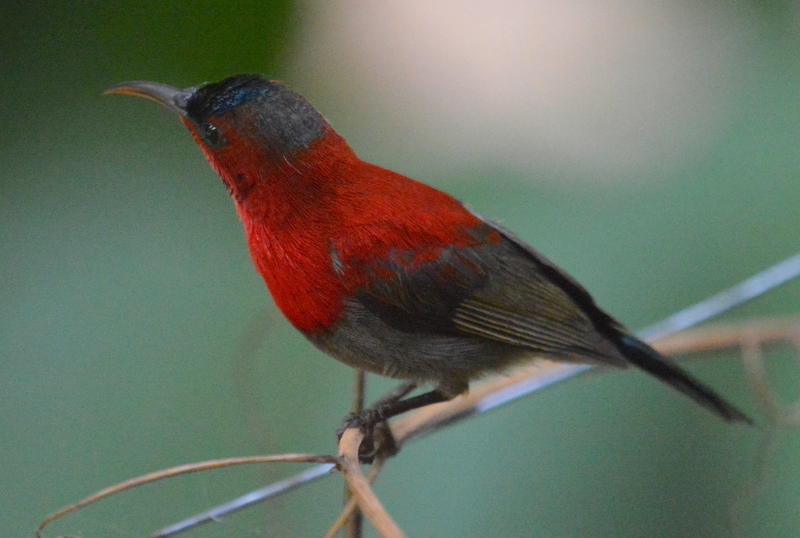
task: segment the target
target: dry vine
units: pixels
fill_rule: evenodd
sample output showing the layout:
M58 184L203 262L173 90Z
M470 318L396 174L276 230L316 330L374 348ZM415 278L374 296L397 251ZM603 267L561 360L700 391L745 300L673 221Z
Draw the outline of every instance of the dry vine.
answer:
M360 431L352 429L346 431L341 440L339 457L307 454L289 454L215 460L174 467L125 481L100 491L81 501L58 511L44 520L37 530L37 536L41 537L41 531L53 521L93 503L128 489L175 476L232 466L281 462L307 462L328 464L339 470L344 476L353 495L339 518L328 533L331 537L360 509L383 537L403 537L402 531L383 507L371 488L370 483L377 475L384 462L380 460L373 468L369 478L363 475L358 459L358 447L363 437ZM770 423L786 425L800 425L800 402L784 407L779 404L770 387L765 371L761 349L764 344L780 341L792 343L800 351L800 319L774 319L773 320L721 325L700 330L686 331L656 344L660 352L676 355L728 348L742 348L745 366L755 397ZM572 366L544 360L518 370L509 375L478 386L467 394L451 401L424 407L395 422L392 426L392 432L400 445L478 412L491 405L492 398L520 384L560 375Z

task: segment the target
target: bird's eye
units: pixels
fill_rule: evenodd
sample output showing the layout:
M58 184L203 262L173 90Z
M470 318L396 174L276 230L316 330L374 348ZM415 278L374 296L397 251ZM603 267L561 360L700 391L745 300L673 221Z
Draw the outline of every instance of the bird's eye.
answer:
M224 142L223 138L218 127L210 123L204 123L201 127L201 131L203 139L209 146L214 147L220 147Z

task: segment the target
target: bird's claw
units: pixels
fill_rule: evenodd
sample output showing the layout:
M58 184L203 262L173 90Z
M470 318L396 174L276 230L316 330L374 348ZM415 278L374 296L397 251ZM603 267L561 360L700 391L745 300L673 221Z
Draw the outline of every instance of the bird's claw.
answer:
M371 430L378 421L373 410L369 409L361 412L362 413L349 413L345 418L341 426L336 433L340 440L346 429L357 428L364 430L365 435L369 435L369 430Z
M352 428L360 428L364 434L364 438L359 448L359 461L363 464L371 464L377 456L387 457L395 455L398 450L396 443L387 423L382 417L380 411L375 409L368 409L358 413L350 413L344 420L341 427L335 432L340 440L346 430Z

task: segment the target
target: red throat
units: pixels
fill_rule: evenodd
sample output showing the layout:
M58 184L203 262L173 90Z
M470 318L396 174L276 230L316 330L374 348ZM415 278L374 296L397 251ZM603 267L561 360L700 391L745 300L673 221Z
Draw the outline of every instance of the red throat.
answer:
M339 135L326 125L326 133L308 148L290 156L274 157L249 140L233 139L223 151L203 150L229 188L245 228L253 262L265 281L278 307L296 328L308 334L319 334L332 328L344 313L347 299L376 274L367 275L362 269L375 260L388 259L396 252L414 253L408 260L409 267L435 260L447 246L470 247L478 241L471 231L484 224L449 195L395 173L361 161Z

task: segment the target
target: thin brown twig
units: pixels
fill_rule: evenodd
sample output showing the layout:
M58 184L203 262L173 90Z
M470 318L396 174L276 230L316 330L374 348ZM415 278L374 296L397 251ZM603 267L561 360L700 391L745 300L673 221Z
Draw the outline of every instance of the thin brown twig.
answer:
M404 534L382 505L372 490L362 471L358 453L359 447L364 437L364 433L359 428L350 428L345 431L340 440L339 447L341 459L340 468L360 509L370 521L379 534L385 538L403 538Z
M653 344L660 352L671 355L738 347L742 348L749 377L757 383L754 387L758 399L765 403L758 395L763 390L767 394L773 394L767 385L759 350L754 345L787 340L800 348L800 318L781 318L712 326L682 332ZM455 421L482 410L486 399L518 383L558 374L559 370L570 366L543 360L518 369L509 375L475 387L467 394L450 401L424 407L393 423L392 432L399 445ZM335 463L342 470L339 460L333 457L302 454L283 455L215 460L170 468L126 481L98 492L49 516L42 522L36 532L39 538L44 527L53 521L99 500L127 489L174 476L235 465L284 461ZM800 421L800 401L792 407L787 417L793 425ZM347 479L358 481L357 475L363 476L359 468L356 474L345 472ZM377 500L366 482L360 482L360 486L366 486L367 497ZM357 444L353 452L341 452L355 455L353 460L358 468ZM403 533L389 517L392 525L385 528ZM362 498L357 496L356 501L364 509ZM378 501L379 512L388 515Z
M707 328L685 331L675 335L658 347L660 351L672 354L707 351L731 348L740 348L747 378L757 402L769 423L778 426L800 426L800 400L788 406L781 404L771 387L764 362L762 349L764 345L785 342L793 345L800 360L800 320L795 317L790 318L776 318L708 326Z
M351 510L347 511L349 517L345 520L346 526L346 538L361 538L363 531L363 515L354 501L353 495L345 481L345 493L344 495L345 507L352 506ZM365 407L366 387L366 373L362 370L356 370L355 377L353 400L353 413L361 413Z
M800 343L800 319L793 317L714 325L692 330L687 330L652 344L658 351L668 355L676 355L730 348L741 348L746 356L748 352L747 346L754 342L763 343L783 341ZM469 392L450 401L427 406L413 412L392 424L392 432L399 444L434 430L454 420L473 413L486 398L507 388L530 379L556 373L569 365L543 359L512 371L509 375L478 385ZM612 371L607 369L596 369L597 372Z
M333 538L340 529L346 524L347 524L353 513L358 510L358 503L356 498L351 496L339 516L332 525L325 536L325 538ZM380 458L376 462L367 476L367 481L372 484L381 470L386 459Z
M564 367L564 363L557 363L543 359L537 362L517 369L510 374L486 383L478 384L467 393L449 401L426 406L415 411L407 416L392 423L391 429L398 446L418 436L432 431L464 415L472 414L486 397L530 379L556 372Z
M761 341L755 338L745 338L741 345L741 350L744 366L757 403L770 423L776 424L781 421L781 406L772 390L770 389L762 352Z
M748 342L756 341L762 345L767 343L781 341L800 342L800 320L796 317L782 317L747 321L735 323L713 324L700 328L686 330L656 342L654 346L658 351L667 355L676 355L739 347Z
M177 466L161 470L127 480L101 490L78 502L65 507L50 515L42 521L36 531L37 538L41 538L41 531L52 522L98 501L126 490L168 478L199 472L229 467L256 464L282 462L309 463L339 463L339 459L333 456L310 454L281 454L276 455L230 458L212 460Z
M363 370L355 370L355 377L353 399L353 413L359 413L364 409L365 403L366 381L366 372Z

